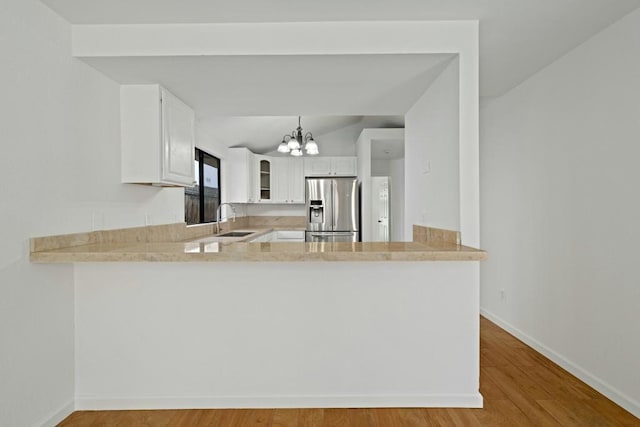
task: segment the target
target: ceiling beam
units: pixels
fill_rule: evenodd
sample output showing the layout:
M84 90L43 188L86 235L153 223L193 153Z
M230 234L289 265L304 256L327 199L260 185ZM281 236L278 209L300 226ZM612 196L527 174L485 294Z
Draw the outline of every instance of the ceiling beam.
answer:
M205 24L104 25L72 25L72 55L78 57L176 56L225 55L322 55L456 53L478 48L472 44L477 41L478 21L416 21L412 22L319 22L297 23Z

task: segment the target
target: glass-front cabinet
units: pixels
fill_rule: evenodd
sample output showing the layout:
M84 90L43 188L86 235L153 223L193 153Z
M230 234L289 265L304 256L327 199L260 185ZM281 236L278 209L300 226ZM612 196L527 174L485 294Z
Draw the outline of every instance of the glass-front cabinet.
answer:
M263 202L266 201L272 201L272 196L271 192L272 188L271 181L271 160L259 158L258 164L259 178L259 201Z

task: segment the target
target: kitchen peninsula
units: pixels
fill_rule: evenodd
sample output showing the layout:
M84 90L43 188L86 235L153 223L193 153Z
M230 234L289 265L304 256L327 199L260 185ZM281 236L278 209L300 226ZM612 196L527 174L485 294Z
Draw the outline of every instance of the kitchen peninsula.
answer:
M250 243L212 236L212 225L193 228L177 224L33 239L31 260L40 263L74 263L76 314L76 404L78 409L273 407L482 407L479 391L479 292L477 278L479 261L487 255L482 251L458 245L456 233L414 226L414 242L378 243ZM234 227L256 232L242 239L254 238L270 230L292 226L275 223L257 226L241 222Z
M241 227L248 232L246 237L224 237L211 234L210 226L200 227L200 231L192 230L192 234L208 233L195 238L184 238L190 227L182 230L184 223L172 225L140 228L129 232L129 238L118 240L118 235L123 236L128 231L86 233L57 237L33 238L31 257L32 262L52 263L101 262L171 262L286 261L476 261L485 258L486 252L457 244L455 235L451 241L419 239L413 242L303 242L251 243L253 239L283 227ZM160 235L151 237L155 231Z

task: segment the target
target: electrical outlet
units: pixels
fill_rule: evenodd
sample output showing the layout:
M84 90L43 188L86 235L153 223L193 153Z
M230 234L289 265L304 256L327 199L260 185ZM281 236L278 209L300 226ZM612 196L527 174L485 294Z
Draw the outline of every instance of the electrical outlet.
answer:
M503 289L501 289L500 292L500 296L501 300L505 300L506 298L506 291Z

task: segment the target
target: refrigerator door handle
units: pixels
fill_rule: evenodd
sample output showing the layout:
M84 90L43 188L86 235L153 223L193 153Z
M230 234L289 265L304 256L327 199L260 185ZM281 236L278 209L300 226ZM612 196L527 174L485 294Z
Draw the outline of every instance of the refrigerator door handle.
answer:
M333 215L332 219L333 223L332 225L332 229L334 232L337 228L337 216L338 218L337 212L339 211L340 207L337 198L337 182L336 180L332 180L332 188L333 210Z

